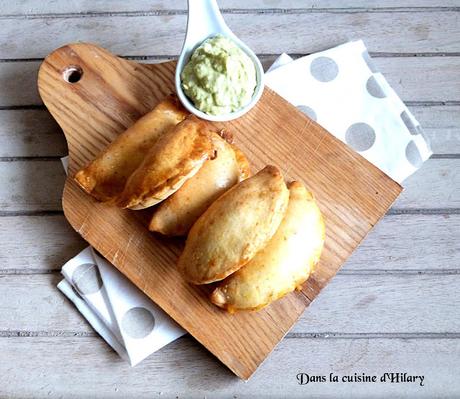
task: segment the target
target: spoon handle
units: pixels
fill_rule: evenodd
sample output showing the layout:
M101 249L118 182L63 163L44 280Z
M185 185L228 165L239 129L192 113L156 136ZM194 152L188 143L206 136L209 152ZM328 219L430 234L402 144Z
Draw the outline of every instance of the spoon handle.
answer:
M186 36L185 47L193 46L203 41L210 36L220 33L224 34L228 34L230 31L225 22L221 14L218 6L216 0L188 0L188 15Z

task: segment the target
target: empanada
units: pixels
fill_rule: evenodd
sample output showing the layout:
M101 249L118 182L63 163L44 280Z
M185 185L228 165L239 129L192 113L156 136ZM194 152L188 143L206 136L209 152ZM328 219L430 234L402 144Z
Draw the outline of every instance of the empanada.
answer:
M204 211L221 195L231 187L248 177L249 171L248 161L242 153L218 135L214 133L212 139L215 150L215 157L206 161L198 172L191 178L176 192L160 204L153 215L149 226L149 230L172 236L185 235L193 224Z
M184 250L178 261L178 266L188 281L197 284L209 283L223 279L243 266L260 250L264 247L275 233L281 222L286 210L289 198L289 192L279 170L273 166L267 166L255 175L245 180L233 187L216 200L200 217L192 227L187 238Z
M211 138L214 133L209 125L191 114L184 120L162 135L146 155L142 163L127 180L124 190L117 201L117 205L124 208L137 209L143 209L154 205L164 200L175 192L190 178L196 174L206 160L212 157L214 152L214 146Z
M307 280L313 268L318 261L322 251L325 234L325 228L321 213L313 198L312 194L306 190L304 186L298 182L294 182L289 185L290 197L286 213L277 231L265 248L259 252L244 266L221 283L219 287L215 289L211 296L211 302L230 311L246 309L247 310L257 310L290 292Z
M232 144L232 148L233 148L240 173L240 181L247 179L251 174L250 169L249 161L248 160L244 154L237 146L233 145Z
M188 114L175 97L171 96L161 102L150 112L140 119L124 132L119 135L111 144L87 166L75 174L75 180L85 191L101 201L107 201L111 200L122 192L128 178L142 162L146 154L160 137L168 130L186 118Z

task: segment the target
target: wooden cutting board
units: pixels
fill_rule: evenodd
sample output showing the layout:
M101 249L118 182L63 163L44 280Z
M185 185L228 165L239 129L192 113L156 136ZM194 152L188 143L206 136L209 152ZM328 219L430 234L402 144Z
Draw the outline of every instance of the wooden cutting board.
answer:
M290 329L305 309L335 274L356 247L392 204L402 189L397 183L300 112L268 88L255 108L239 120L219 124L234 134L236 144L246 153L254 173L269 163L276 165L282 170L287 181L300 180L313 191L325 218L327 234L321 261L301 292L292 293L261 311L229 314L212 305L207 298L208 288L186 284L174 266L183 244L181 240L163 238L148 232L144 222L150 211L127 211L99 203L80 189L71 178L75 172L89 162L110 142L135 121L150 110L167 94L174 91L173 79L175 62L148 65L124 60L95 45L78 43L67 45L51 53L41 65L38 80L39 92L45 104L64 131L70 155L69 172L63 195L63 208L66 217L76 231L239 377L247 380Z

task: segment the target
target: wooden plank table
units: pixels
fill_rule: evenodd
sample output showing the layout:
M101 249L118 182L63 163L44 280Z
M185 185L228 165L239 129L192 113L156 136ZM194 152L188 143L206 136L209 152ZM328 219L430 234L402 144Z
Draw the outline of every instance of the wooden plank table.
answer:
M430 138L434 154L419 171L405 182L406 191L249 382L241 382L190 337L182 338L154 354L133 369L123 362L88 325L68 300L56 289L61 265L86 245L63 218L60 200L64 177L59 158L67 153L63 135L42 104L36 89L37 68L45 55L60 45L76 40L93 41L120 55L149 62L173 58L180 50L186 19L186 0L161 0L44 2L29 0L0 1L0 299L0 397L227 397L282 396L369 397L396 396L439 397L460 396L460 261L460 25L460 0L367 1L363 0L291 0L219 1L230 27L258 53L267 67L282 50L298 56L325 49L350 39L363 38L381 71L418 118ZM296 375L301 372L316 375L382 374L395 371L425 376L424 386L413 384L311 383L299 386Z

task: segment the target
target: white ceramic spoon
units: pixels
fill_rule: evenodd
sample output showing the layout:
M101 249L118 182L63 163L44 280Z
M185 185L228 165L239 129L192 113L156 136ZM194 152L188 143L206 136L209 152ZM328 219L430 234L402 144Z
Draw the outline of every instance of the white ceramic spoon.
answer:
M252 50L247 47L243 42L236 37L226 24L220 12L217 4L215 0L188 0L188 15L186 35L179 59L177 63L175 75L175 85L177 94L180 100L186 109L200 118L212 121L226 121L238 118L250 110L257 102L260 98L262 94L264 86L264 73L263 68L259 60ZM195 49L204 41L208 38L216 35L220 34L230 39L246 53L250 57L254 64L256 73L257 84L251 101L241 109L231 113L219 115L209 115L197 109L184 93L181 84L181 72Z

